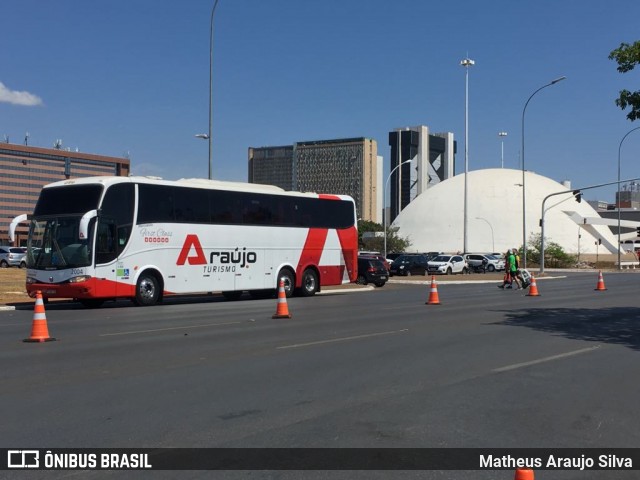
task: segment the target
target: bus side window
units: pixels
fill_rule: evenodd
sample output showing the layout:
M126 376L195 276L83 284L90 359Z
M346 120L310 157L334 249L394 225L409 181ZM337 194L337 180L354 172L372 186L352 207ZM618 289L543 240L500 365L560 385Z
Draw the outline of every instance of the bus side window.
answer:
M117 229L117 254L120 254L124 249L131 233L131 225L124 226L120 225Z
M115 230L115 225L111 222L105 222L101 221L98 225L98 229L96 241L96 263L106 263L115 259L117 255Z

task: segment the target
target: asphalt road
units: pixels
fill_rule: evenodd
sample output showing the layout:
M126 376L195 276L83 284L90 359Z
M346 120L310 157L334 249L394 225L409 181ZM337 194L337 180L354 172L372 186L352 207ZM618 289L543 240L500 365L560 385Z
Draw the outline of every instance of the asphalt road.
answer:
M29 308L0 312L0 374L1 448L317 447L591 448L640 447L638 408L640 368L640 275L633 273L606 274L606 292L595 291L598 276L592 272L538 281L539 297L497 289L494 284L438 284L439 305L425 305L429 295L428 285L392 284L367 292L326 294L310 298L289 298L288 307L293 319L272 319L276 300L247 300L229 303L218 299L167 302L160 306L139 309L124 301L94 311L72 304L49 304L45 313L50 335L58 341L34 344L21 342L29 336L34 311ZM513 479L513 471L349 472L180 472L180 478L390 478ZM605 471L543 471L535 479L577 479L638 478L637 472ZM10 478L121 478L122 472L48 472L45 477L17 475ZM146 472L149 478L176 478L178 472Z

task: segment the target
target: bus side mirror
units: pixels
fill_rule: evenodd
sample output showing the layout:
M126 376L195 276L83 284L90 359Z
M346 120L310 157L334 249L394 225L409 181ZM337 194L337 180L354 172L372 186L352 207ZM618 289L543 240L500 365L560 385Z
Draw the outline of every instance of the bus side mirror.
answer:
M9 228L9 239L12 244L15 240L15 231L19 223L21 223L29 219L29 215L25 214L23 214L14 218L11 222Z
M80 221L79 228L79 240L86 240L88 237L88 225L92 219L98 216L98 210L94 209L84 214Z

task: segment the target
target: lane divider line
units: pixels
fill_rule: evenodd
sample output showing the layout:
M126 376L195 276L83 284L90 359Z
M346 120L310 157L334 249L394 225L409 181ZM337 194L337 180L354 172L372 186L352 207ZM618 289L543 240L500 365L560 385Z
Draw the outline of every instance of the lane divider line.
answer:
M194 328L201 328L215 326L222 326L238 324L244 323L240 321L235 322L219 323L212 324L192 325L187 325L176 327L170 327L157 329L141 330L137 331L121 332L100 334L99 337L115 336L137 334L158 332L176 330L180 330Z
M600 344L595 346L573 351L551 356L546 357L526 362L519 363L510 365L503 367L497 368L492 370L492 372L497 373L509 371L525 367L548 362L566 358L577 355L591 352L601 348Z
M334 343L373 337L403 333L409 331L409 329L404 329L400 330L390 331L384 332L380 332L368 334L331 339L311 342L297 344L287 345L276 347L276 349L288 349L325 344Z

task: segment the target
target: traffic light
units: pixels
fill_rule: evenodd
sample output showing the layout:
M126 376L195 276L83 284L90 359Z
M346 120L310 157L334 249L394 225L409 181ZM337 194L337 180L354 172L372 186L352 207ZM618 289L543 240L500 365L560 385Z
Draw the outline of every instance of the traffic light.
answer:
M637 232L637 237L640 237L640 227L638 227L636 228Z
M582 196L583 195L580 190L575 190L572 192L574 196L576 201L581 204Z

